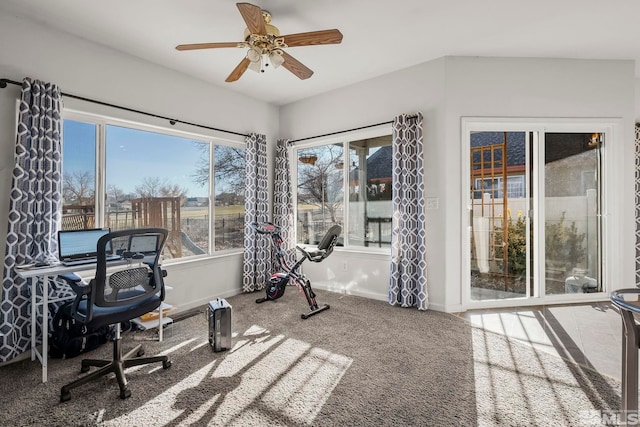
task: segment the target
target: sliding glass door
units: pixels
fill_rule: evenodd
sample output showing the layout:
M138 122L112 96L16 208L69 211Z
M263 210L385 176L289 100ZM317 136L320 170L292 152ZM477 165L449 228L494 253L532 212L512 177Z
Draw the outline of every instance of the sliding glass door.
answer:
M465 128L468 164L465 181L469 185L465 195L468 214L466 241L468 275L467 301L472 304L499 301L499 305L515 305L527 300L561 297L571 301L572 296L603 291L602 278L602 251L601 200L602 154L606 134L597 131L551 132L544 128L508 125L502 129L496 125L482 123L474 127L470 125Z
M591 293L601 291L600 270L600 214L600 152L604 135L600 133L546 133L544 148L544 232L545 245L544 256L546 294Z
M469 204L471 212L470 235L470 250L471 300L486 300L522 298L530 295L531 256L530 246L531 240L531 228L528 216L530 199L529 170L530 157L527 153L531 134L527 132L491 131L475 131L470 134L470 195Z

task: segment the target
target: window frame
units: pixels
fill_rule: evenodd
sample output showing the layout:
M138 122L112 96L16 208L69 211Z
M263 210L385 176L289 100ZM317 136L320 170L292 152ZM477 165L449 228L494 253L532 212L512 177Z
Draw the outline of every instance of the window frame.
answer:
M297 203L298 168L297 163L299 150L340 143L343 151L343 194L348 197L343 197L343 225L342 236L344 236L344 246L336 246L336 250L347 252L382 254L390 254L390 247L382 247L350 245L348 241L349 231L349 226L348 222L349 214L349 202L348 198L349 190L349 148L348 144L353 141L392 135L392 124L389 122L361 129L344 132L340 132L339 135L329 135L306 139L302 141L293 142L289 147L290 171L292 190L292 201L294 222L293 231L293 237L295 244L301 244L298 242L297 229L298 214Z
M107 126L116 126L145 132L158 133L165 135L195 140L209 144L209 167L210 172L208 190L209 205L208 209L209 223L208 254L194 255L173 259L166 259L165 262L170 264L184 262L199 259L215 258L220 256L237 254L243 252L244 248L234 248L222 250L214 250L215 246L215 165L214 146L225 146L246 149L246 142L242 136L223 137L212 134L182 130L135 120L125 119L68 108L62 108L62 120L70 120L92 124L96 126L96 138L95 145L96 149L95 170L95 223L97 228L105 225L106 167L106 132Z

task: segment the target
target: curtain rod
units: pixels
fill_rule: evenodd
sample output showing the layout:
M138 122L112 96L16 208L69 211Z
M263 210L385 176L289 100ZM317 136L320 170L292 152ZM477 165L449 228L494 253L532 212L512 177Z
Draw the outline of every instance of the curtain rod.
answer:
M340 134L364 129L378 126L393 123L393 121L386 121L388 122L383 122L359 127L351 129L339 131L310 137L302 138L290 141L290 143L294 143L307 140Z
M293 143L307 140L312 139L335 135L349 132L370 128L387 124L392 124L394 121L386 121L388 122L383 122L359 127L351 129L339 131L310 137L302 138L290 141L290 143ZM412 119L417 117L417 114L408 114L407 117Z
M67 97L72 98L105 106L119 109L131 112L145 115L164 120L168 120L170 125L174 125L178 123L197 127L245 137L249 136L248 135L232 131L217 128L185 121L142 111L101 101L62 92L61 93L62 95ZM22 86L22 83L14 80L4 78L0 80L0 88L6 88L8 83L19 86Z

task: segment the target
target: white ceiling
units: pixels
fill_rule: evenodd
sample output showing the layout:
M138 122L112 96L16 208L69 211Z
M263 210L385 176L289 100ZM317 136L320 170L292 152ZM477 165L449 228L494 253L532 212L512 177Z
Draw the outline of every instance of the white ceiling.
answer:
M264 75L248 70L239 81L226 84L224 80L244 56L244 49L234 48L178 52L174 49L177 44L242 41L245 24L232 0L117 0L99 1L77 0L1 0L0 13L8 13L30 19L204 80L276 105L280 105L448 55L606 59L640 59L640 1L636 0L448 0L250 0L254 4L272 12L272 23L284 34L337 28L345 35L342 44L289 48L287 52L316 72L310 79L300 80L283 68L267 70Z

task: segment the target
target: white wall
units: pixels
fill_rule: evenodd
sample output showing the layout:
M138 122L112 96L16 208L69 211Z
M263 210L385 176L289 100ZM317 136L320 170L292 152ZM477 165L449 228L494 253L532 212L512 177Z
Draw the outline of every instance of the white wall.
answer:
M447 173L442 167L445 163L446 132L443 126L445 101L445 58L437 60L280 107L280 131L282 137L295 139L308 137L390 121L399 114L421 111L424 116L425 166L426 197L437 197L442 205L445 194L445 180L439 178ZM389 254L362 254L337 248L332 256L319 264L305 263L304 270L316 287L342 291L357 295L386 300L388 294ZM427 250L430 255L427 261L430 300L432 309L445 310L445 270L439 267L444 264L443 250L445 238L443 225L445 210L441 209L427 210L427 231L430 243Z
M609 61L554 59L523 59L451 57L447 61L447 102L446 127L448 132L447 157L447 193L457 197L447 197L446 248L445 268L447 272L446 303L448 308L454 310L462 304L460 285L463 271L460 267L463 211L462 201L459 195L462 187L461 174L461 117L477 116L520 118L622 118L622 136L618 134L607 152L612 171L607 194L609 198L607 217L608 236L611 246L606 254L610 273L608 285L615 289L634 285L635 266L634 217L634 148L633 137L634 105L634 61Z
M0 15L0 77L20 81L26 76L57 84L64 92L190 122L242 133L256 132L266 134L270 145L269 164L273 163L273 149L278 132L278 111L276 107L188 77L179 73L58 31L10 16ZM233 255L183 264L167 265L168 274L167 281L174 289L167 297L168 302L175 304L180 309L186 309L213 299L239 293L241 288L242 255ZM0 92L0 224L7 224L8 201L6 196L10 188L15 140L15 108L20 89L12 84ZM171 127L163 121L65 97L65 107L166 127ZM234 140L242 140L241 137L207 131L178 124L175 129L197 132ZM6 226L0 226L0 252L5 256Z
M635 79L635 122L640 122L640 79Z
M426 196L438 199L438 208L427 212L428 257L427 264L431 308L456 312L462 305L461 236L461 148L460 121L463 116L524 117L592 117L621 118L623 130L619 149L613 150L619 192L614 196L612 217L618 227L612 238L616 242L615 253L621 286L634 284L634 162L633 125L640 102L632 61L597 61L550 59L519 59L447 57L277 108L90 42L10 16L0 16L0 76L17 80L27 76L56 83L65 92L197 123L244 133L255 131L266 134L270 144L270 166L276 137L303 138L392 120L397 114L421 111L425 118L425 174ZM305 265L305 271L325 287L386 300L388 277L388 255L355 253L338 249L335 254L319 265ZM241 256L231 256L169 267L169 281L175 289L168 299L184 309L214 297L232 294L240 290ZM0 91L0 195L6 195L10 185L14 141L15 101L20 89L10 86ZM155 124L159 121L68 99L65 106ZM0 225L7 222L7 202L4 196L0 198ZM0 226L0 245L4 248L6 229Z
M428 286L431 308L448 311L462 310L462 212L461 189L462 181L461 118L467 116L585 118L621 118L623 133L617 141L621 146L611 151L618 169L614 172L617 191L613 197L611 217L617 224L611 237L615 245L617 278L616 287L634 283L634 174L633 125L634 115L634 65L632 61L590 61L586 60L447 57L282 107L280 113L280 131L282 136L295 139L348 129L392 119L398 113L422 111L425 117L425 174L426 196L438 198L438 208L427 212L427 248ZM380 269L380 254L367 257L344 252L317 265L304 267L308 273L322 281L322 285L335 289L342 283L343 290L359 294L371 294L385 300L389 269ZM374 278L357 276L362 271L371 271L375 266L380 273ZM341 267L345 259L350 264L347 273Z

